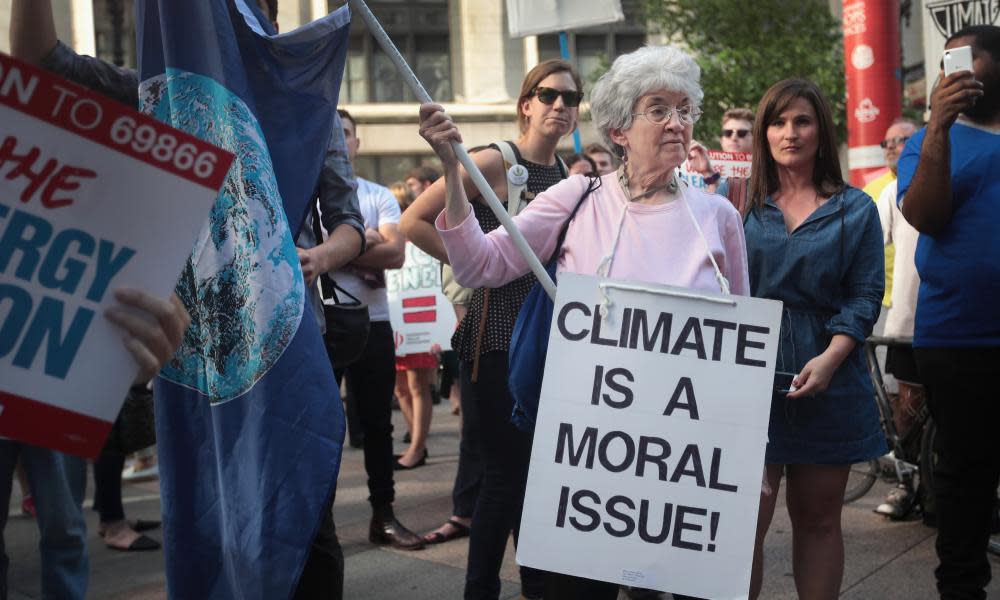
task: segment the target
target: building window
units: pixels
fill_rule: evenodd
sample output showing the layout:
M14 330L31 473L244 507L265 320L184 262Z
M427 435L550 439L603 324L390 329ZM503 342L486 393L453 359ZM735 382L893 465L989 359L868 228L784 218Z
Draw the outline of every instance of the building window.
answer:
M646 43L646 35L640 19L638 2L626 0L621 3L626 17L623 22L580 30L566 35L571 59L577 67L584 82L585 91L589 91L592 84L607 68L613 60L619 56L634 51ZM558 34L538 35L538 48L540 61L562 57Z
M136 68L135 32L133 0L93 0L93 12L95 28L96 55L103 60L119 66Z
M437 101L452 101L450 44L447 0L382 0L368 3L369 7L379 20L383 27L429 93ZM396 70L390 59L376 42L361 19L352 20L347 63L340 98L340 103L393 102L414 102L415 98ZM332 10L343 4L343 0L330 0L329 5Z

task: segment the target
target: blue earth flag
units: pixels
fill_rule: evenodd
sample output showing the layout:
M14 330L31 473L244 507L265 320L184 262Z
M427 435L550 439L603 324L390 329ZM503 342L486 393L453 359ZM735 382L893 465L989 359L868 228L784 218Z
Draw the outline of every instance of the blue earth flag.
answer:
M309 306L294 240L313 198L323 158L330 139L346 54L350 15L346 7L297 30L278 35L253 0L140 0L136 2L141 108L147 114L234 153L237 157L176 288L193 319L180 348L156 383L156 416L168 590L171 598L284 599L292 595L314 535L335 488L344 434L343 410L318 326Z

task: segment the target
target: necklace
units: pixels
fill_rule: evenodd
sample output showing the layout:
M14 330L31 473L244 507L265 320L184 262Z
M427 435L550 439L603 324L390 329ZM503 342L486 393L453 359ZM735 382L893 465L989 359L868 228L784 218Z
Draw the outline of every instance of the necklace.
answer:
M673 194L678 191L678 185L675 174L672 174L668 182L664 184L652 187L639 194L632 196L630 190L628 177L624 163L618 170L618 181L626 197L631 202L648 197L664 189Z

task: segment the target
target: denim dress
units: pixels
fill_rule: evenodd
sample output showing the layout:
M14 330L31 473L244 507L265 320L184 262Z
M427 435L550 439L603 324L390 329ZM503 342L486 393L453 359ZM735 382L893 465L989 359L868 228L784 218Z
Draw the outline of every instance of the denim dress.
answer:
M834 373L828 388L815 396L793 399L775 391L772 400L766 460L768 464L848 464L881 456L887 451L862 346L878 317L884 288L884 261L882 232L876 206L870 197L849 185L813 212L795 231L788 233L782 212L769 196L761 209L748 212L745 225L751 293L755 297L779 300L784 303L776 371L799 373L807 362L824 351L835 334L846 334L859 343Z

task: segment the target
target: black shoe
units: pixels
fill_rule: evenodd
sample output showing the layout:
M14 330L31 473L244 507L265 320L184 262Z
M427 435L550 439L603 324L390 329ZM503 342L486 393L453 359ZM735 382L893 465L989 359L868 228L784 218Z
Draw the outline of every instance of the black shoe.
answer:
M403 550L419 550L424 548L424 542L420 537L405 527L397 520L390 509L380 516L373 516L370 523L369 538L370 543L382 545L390 545L395 548Z
M410 444L412 440L411 435L411 434L408 430L404 435L402 439L402 443L406 444Z
M408 466L398 462L402 455L396 455L396 459L393 468L394 471L405 470L409 470L417 468L425 465L429 454L426 448L425 449L423 455L417 462L412 465Z

